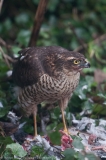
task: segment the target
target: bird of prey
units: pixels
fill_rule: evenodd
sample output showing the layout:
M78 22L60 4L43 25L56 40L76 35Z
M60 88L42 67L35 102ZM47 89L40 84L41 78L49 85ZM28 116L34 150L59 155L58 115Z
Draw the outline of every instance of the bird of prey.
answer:
M34 120L35 138L37 135L37 126L36 121L37 109L37 105L43 102L51 103L58 102L61 109L63 122L64 126L64 130L67 134L68 133L65 120L64 114L64 110L67 106L70 99L75 89L79 82L80 77L80 73L83 68L87 68L91 66L90 65L86 60L84 56L78 52L70 51L59 46L48 46L44 47L32 47L26 48L20 51L19 50L19 55L18 60L14 66L13 71L13 78L16 84L21 88L19 93L18 100L19 104L22 108L27 116L33 114L34 118Z

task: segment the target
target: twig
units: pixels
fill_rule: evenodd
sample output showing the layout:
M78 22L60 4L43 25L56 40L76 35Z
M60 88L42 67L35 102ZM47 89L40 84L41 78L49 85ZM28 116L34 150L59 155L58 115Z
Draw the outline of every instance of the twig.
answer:
M9 68L11 68L8 60L5 53L4 52L0 46L0 52L1 52L5 62Z
M86 46L84 42L79 38L72 24L71 23L70 27L78 41L81 45L82 48L86 50Z
M48 1L49 0L40 0L36 13L34 21L34 24L31 36L29 43L29 46L35 46L38 38L38 36L42 22L44 18L44 13L45 13Z
M106 34L105 34L101 36L92 41L91 43L93 43L97 45L101 45L102 42L106 40ZM73 51L81 52L83 50L83 46L82 45L80 46L76 49ZM84 47L87 48L88 46L88 44L86 43L84 43Z
M96 146L91 148L93 149L91 150L104 150L102 151L106 152L106 146Z
M9 45L0 37L0 45L6 47L8 49L10 49L12 47Z
M80 52L83 50L83 49L82 45L80 46L73 51ZM88 46L88 44L84 43L85 48L89 47Z
M1 12L2 7L3 3L3 0L0 0L0 14Z
M13 63L15 62L15 60L11 58L11 57L4 53L4 52L1 47L0 45L0 52L1 52L5 62L9 68L11 68L10 65L9 61Z

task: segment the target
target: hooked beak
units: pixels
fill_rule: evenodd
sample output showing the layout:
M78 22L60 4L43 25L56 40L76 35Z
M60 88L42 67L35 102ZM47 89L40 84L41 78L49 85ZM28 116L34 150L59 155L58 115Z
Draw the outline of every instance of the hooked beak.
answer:
M86 68L90 68L90 64L86 59L85 62L84 67Z

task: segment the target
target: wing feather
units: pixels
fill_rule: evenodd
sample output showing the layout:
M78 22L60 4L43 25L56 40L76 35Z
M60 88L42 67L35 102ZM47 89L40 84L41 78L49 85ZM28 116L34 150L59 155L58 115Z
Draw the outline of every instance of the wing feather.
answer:
M41 75L42 76L44 72L40 59L39 61L39 58L37 54L34 54L34 51L28 48L28 49L23 50L19 52L20 55L17 62L16 63L13 68L13 78L15 82L18 86L23 87L37 83L37 82Z
M58 46L49 46L47 47L33 47L24 49L18 52L20 56L19 56L18 60L14 66L13 71L13 78L15 82L18 86L23 87L37 83L40 77L44 74L48 74L48 75L53 77L53 76L57 75L58 71L58 69L61 70L64 59L65 52L69 52L68 50ZM59 57L62 57L63 55L63 60Z

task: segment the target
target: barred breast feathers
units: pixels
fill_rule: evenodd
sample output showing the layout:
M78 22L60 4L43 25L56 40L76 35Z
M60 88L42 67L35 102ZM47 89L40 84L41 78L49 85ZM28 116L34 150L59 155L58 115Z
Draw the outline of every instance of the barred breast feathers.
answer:
M60 99L65 97L69 97L71 95L78 84L80 76L80 73L78 72L79 73L66 76L68 75L62 75L62 78L59 80L51 77L46 74L44 74L42 75L37 83L32 85L33 86L28 86L22 89L21 91L18 99L20 104L26 106L26 107L30 105L31 104L38 104L44 101L49 100L49 103L51 100L51 104L53 102L55 102Z

